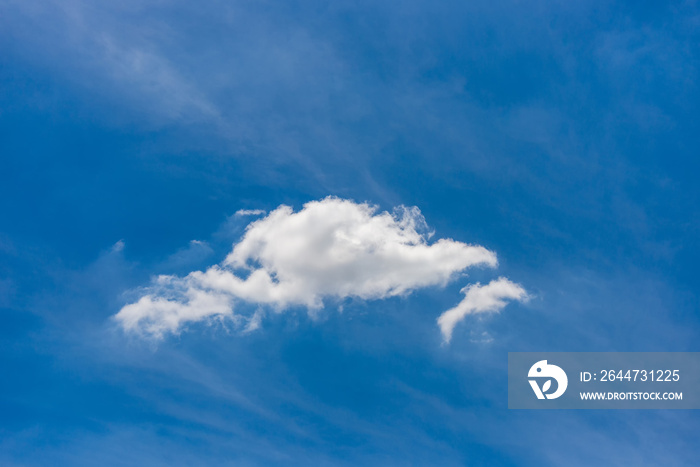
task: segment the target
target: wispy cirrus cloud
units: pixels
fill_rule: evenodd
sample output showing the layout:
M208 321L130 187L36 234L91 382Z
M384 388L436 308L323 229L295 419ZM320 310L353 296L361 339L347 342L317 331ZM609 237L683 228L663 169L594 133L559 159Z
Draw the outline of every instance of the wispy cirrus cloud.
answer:
M234 215L237 217L253 216L257 216L262 215L266 213L266 211L262 209L242 209L237 211Z
M268 306L280 313L291 306L302 306L313 312L321 309L327 299L356 298L374 300L403 295L420 288L445 285L461 271L474 266L496 267L496 254L481 246L468 244L450 239L429 240L432 234L418 208L397 207L392 215L368 204L329 197L318 201L309 202L297 213L288 206L281 206L264 218L251 223L243 237L221 264L214 265L203 271L194 271L183 277L168 275L158 276L137 302L125 306L114 316L125 330L161 337L167 333L176 333L189 323L207 320L229 318L238 323L248 322L246 330L259 327L260 314L247 318L235 313L236 303L245 303ZM503 278L485 287L470 289L465 300L455 309L466 307L480 311L502 305L502 298L521 299L526 295L522 288ZM449 310L448 319L451 327L465 315Z

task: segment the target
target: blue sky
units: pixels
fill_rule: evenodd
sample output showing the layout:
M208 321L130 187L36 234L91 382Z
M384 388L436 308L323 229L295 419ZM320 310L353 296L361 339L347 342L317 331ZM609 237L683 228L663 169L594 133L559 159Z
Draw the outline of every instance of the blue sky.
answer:
M508 411L506 385L508 351L697 351L700 242L698 90L700 12L696 2L403 2L119 2L24 2L0 1L0 285L0 462L4 465L328 465L690 465L697 459L700 420L694 411ZM428 226L416 248L433 247L440 238L484 247L498 256L498 267L454 267L446 284L435 278L441 261L426 260L426 277L372 291L322 268L303 276L294 299L238 291L232 313L185 321L159 336L123 327L115 315L145 295L181 301L173 290L153 290L154 276L173 276L178 290L188 290L187 274L221 264L257 217L234 215L240 210L272 211L285 204L299 214L307 203L331 196L376 207L375 216L399 206L418 206ZM504 276L527 291L528 300L511 299L495 312L471 312L458 323L448 345L435 320L465 297L459 290L472 283L487 284ZM295 247L279 247L297 273L315 255L287 255ZM259 270L275 271L280 256L251 255ZM294 301L321 296L324 306L312 308ZM391 224L374 237L380 240L400 228ZM257 330L246 326L259 313ZM281 230L270 246L288 236Z

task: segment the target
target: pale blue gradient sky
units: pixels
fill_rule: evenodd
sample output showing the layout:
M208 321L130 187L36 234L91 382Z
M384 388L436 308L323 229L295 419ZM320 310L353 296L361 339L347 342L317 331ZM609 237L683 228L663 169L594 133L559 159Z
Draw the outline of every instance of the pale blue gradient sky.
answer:
M505 368L508 351L698 351L700 238L698 43L700 12L695 2L475 2L469 3L261 2L69 2L0 2L0 332L0 414L0 463L7 465L537 465L691 465L699 456L696 436L700 422L694 411L517 412L507 410ZM329 195L374 203L387 211L400 204L418 206L437 236L482 245L499 253L498 270L470 270L468 280L486 282L504 274L534 295L528 303L510 305L500 314L469 318L457 327L450 346L443 346L435 318L459 301L463 279L402 298L330 305L313 321L302 308L267 316L259 330L245 334L233 328L200 325L157 343L122 334L110 319L155 274L183 274L222 261L250 219L232 216L239 209L273 209L282 203L296 207Z

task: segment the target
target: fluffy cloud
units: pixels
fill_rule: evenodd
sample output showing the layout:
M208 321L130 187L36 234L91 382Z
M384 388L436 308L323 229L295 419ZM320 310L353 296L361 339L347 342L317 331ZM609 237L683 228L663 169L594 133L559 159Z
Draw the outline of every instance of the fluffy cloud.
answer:
M519 285L512 282L502 277L484 286L478 283L465 287L460 291L465 294L464 299L455 307L446 311L439 317L437 321L442 333L445 342L449 343L451 339L453 330L457 323L464 319L468 314L490 312L498 312L506 306L508 300L525 301L528 296L525 290Z
M125 329L160 336L168 332L176 333L187 323L216 318L246 319L233 313L236 303L264 304L279 312L291 306L303 306L311 310L321 309L325 299L341 299L345 298L378 299L407 294L418 288L446 284L460 272L471 266L496 267L496 254L483 247L448 239L429 241L432 236L418 208L397 208L392 215L367 204L329 197L322 200L306 203L298 213L287 206L281 206L265 217L249 224L245 234L222 263L201 271L195 271L183 277L159 276L139 300L122 308L115 318ZM249 324L248 328L258 326L257 321ZM452 309L445 314L457 316Z
M167 332L175 332L184 324L214 317L224 318L233 316L233 307L232 297L224 293L214 290L205 290L192 286L187 278L181 279L174 276L159 276L156 281L151 293L142 297L135 303L123 307L116 317L126 331L138 331L158 337Z

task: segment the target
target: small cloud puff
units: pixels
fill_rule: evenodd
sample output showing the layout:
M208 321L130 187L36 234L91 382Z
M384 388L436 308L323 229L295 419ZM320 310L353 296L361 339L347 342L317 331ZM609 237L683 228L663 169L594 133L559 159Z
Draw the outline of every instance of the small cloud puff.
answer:
M519 285L512 282L502 277L484 286L478 283L465 287L460 291L465 294L464 299L455 307L444 312L437 320L445 343L449 343L455 326L469 314L491 312L498 312L506 306L508 300L523 301L528 298L526 291Z

